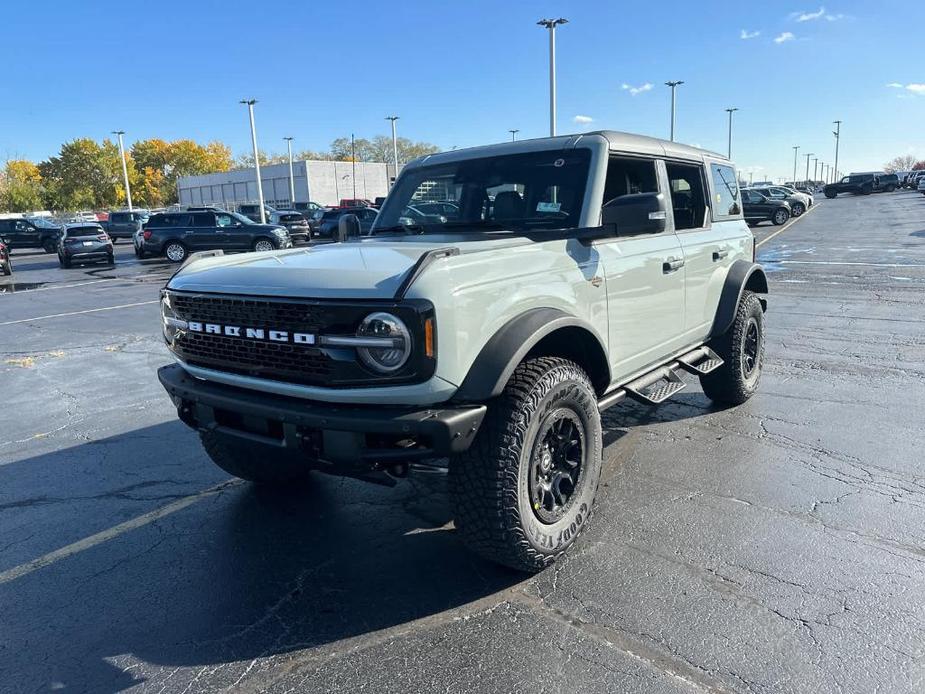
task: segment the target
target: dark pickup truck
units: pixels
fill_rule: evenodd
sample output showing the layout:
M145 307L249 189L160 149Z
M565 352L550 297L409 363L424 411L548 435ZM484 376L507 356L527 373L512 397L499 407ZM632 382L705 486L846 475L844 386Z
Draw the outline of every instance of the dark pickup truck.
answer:
M136 232L143 227L144 223L148 221L150 214L147 210L135 210L127 211L111 212L106 223L101 224L107 232L114 244L119 239L133 239Z
M863 195L868 195L874 192L893 192L898 186L898 177L894 174L859 173L845 176L838 182L826 185L823 190L826 197L831 199L842 193L849 193Z
M47 253L56 253L59 239L62 233L62 226L41 218L15 218L13 219L0 219L0 237L7 239L7 246L12 249L31 248L41 248Z

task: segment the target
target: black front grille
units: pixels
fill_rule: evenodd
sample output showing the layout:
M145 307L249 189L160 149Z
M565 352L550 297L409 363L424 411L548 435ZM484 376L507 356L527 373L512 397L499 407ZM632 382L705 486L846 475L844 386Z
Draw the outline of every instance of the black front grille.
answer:
M188 364L234 373L307 385L328 386L368 385L386 382L407 382L433 374L432 360L411 359L406 370L388 377L372 373L358 361L355 351L349 348L321 348L314 345L283 342L185 330L178 333L170 348ZM423 311L433 311L427 306L389 304L385 306L332 301L281 299L168 291L171 308L179 319L199 323L245 328L262 329L268 336L270 330L313 335L353 335L363 318L372 311L382 309L394 311L402 317L413 333L417 332Z

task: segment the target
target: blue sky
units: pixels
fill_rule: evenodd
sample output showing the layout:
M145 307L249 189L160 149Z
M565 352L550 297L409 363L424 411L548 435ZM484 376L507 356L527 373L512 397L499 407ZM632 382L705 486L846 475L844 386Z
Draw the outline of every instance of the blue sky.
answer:
M149 137L223 140L238 154L250 148L246 110L236 102L243 97L257 97L257 125L262 150L284 151L283 135L294 135L296 148L322 149L337 136L388 134L386 115L397 113L399 134L450 148L501 141L516 127L522 139L548 133L547 34L534 23L541 17L567 17L571 22L558 31L559 133L608 128L668 137L669 79L685 80L678 92L677 140L721 151L726 149L726 107L736 106L733 157L742 170L756 169L755 177L792 175L794 144L830 163L834 156L831 120L842 119L841 169L869 171L895 155L912 152L925 159L925 71L920 54L925 26L925 5L920 2L660 2L568 1L448 2L439 0L254 2L56 2L7 0L0 11L4 40L4 108L0 110L0 158L23 157L38 160L54 154L63 141L83 136L101 139L114 129L125 129L128 141Z

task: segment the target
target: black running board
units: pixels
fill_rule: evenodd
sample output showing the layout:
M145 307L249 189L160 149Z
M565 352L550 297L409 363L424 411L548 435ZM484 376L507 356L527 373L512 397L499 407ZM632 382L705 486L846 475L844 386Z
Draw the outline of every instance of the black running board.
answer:
M700 376L711 372L723 365L723 360L707 346L701 346L661 366L657 367L616 389L609 392L599 399L598 404L599 411L603 411L629 397L644 404L655 405L661 404L687 386L681 378L680 371L685 371Z

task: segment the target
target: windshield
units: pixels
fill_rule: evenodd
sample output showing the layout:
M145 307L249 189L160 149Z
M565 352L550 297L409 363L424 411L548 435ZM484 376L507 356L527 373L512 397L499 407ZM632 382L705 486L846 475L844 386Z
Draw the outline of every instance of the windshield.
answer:
M104 232L100 227L90 226L85 226L81 227L77 227L67 228L66 237L73 238L93 236L99 236Z
M250 225L256 224L256 222L242 214L234 212L227 213L236 220L243 224Z
M47 219L42 217L28 217L27 220L33 223L36 227L40 228L51 229L58 229L61 227L59 225L55 224Z
M468 160L422 167L403 174L391 192L373 228L372 233L405 229L422 233L435 233L476 229L508 230L565 229L578 227L590 165L590 150L582 148L569 151L555 150Z

